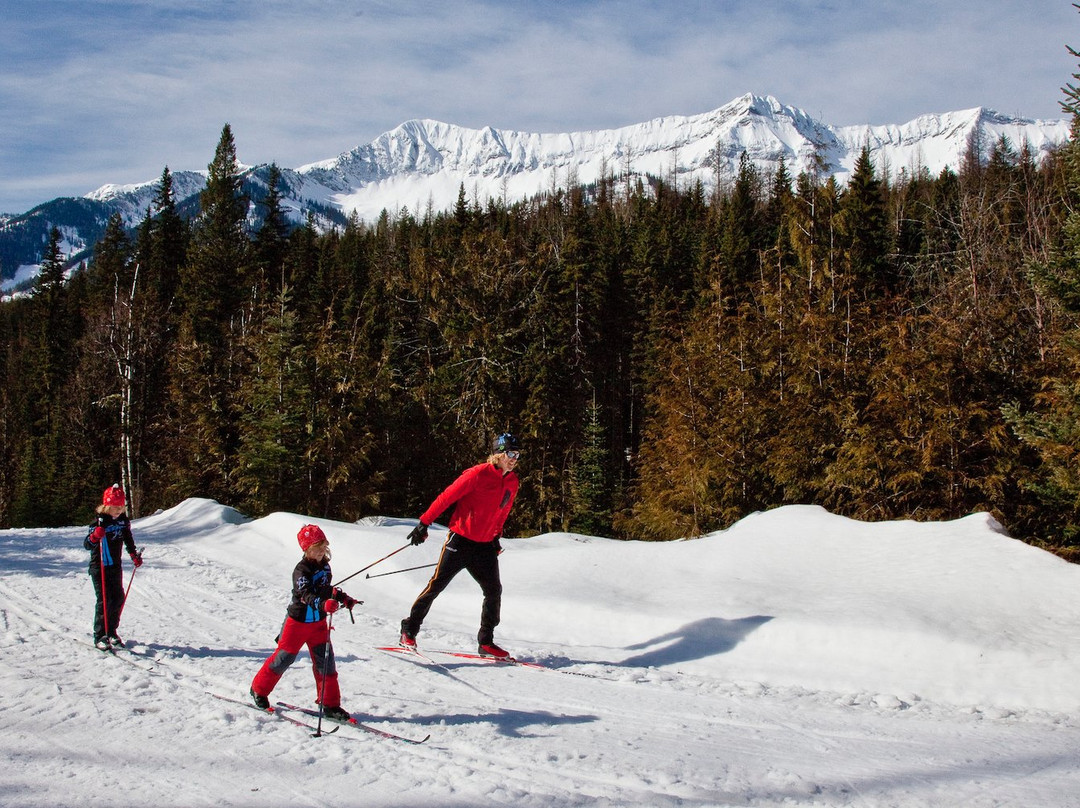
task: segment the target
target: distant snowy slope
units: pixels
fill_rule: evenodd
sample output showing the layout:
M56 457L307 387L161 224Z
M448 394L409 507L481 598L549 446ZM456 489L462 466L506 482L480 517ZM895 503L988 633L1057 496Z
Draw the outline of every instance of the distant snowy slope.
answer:
M863 126L840 127L835 130L838 141L843 144L838 178L844 178L854 168L854 162L864 145L868 146L877 170L894 179L902 170L910 175L924 167L935 176L947 167L957 169L973 135L980 139L984 160L994 145L1004 137L1017 155L1025 144L1037 162L1053 149L1068 141L1069 121L1040 121L1005 115L983 108L967 110L937 115L925 115L903 125Z

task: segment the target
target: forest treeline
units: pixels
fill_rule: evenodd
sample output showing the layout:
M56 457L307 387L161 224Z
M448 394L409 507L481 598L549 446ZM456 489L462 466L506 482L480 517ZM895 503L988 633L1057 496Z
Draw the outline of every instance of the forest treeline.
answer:
M1025 144L971 142L957 171L908 170L890 182L864 149L846 188L826 176L759 173L744 155L737 177L712 192L670 176L643 181L612 174L593 185L554 190L518 204L470 201L463 187L453 211L399 212L320 233L312 224L289 228L274 177L265 199L246 200L232 130L223 128L197 215L179 216L167 167L143 223L131 236L114 216L89 265L65 280L59 233L54 230L34 294L0 304L3 388L0 392L0 525L47 526L85 522L103 487L122 479L138 516L194 496L217 499L255 517L278 510L349 520L372 514L414 516L463 468L484 458L492 434L511 429L523 442L521 494L507 532L514 536L561 530L624 538L670 540L722 528L754 511L789 503L812 503L858 519L948 519L990 510L1012 534L1070 555L1079 538L1080 362L1080 152L1075 140L1037 163Z

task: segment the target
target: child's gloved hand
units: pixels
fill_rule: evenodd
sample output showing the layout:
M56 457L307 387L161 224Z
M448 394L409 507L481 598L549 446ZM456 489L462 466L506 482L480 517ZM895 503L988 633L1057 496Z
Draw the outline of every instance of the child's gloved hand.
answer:
M141 552L137 551L130 554L130 557L135 568L142 567L143 562Z
M89 538L91 542L96 543L101 541L105 536L105 530L101 525L97 525L91 533Z
M333 598L348 610L350 610L363 602L353 598L338 588L335 588Z
M329 599L323 602L323 611L328 614L332 614L337 611L340 606L337 600Z

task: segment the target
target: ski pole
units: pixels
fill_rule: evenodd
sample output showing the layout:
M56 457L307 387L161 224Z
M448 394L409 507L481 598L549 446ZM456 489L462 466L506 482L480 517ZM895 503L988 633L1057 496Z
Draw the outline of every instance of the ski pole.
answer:
M138 567L133 566L132 569L128 584L124 592L124 599L121 604L120 613L117 619L117 623L119 623L120 616L122 616L122 612L126 605L127 598L129 593ZM136 553L137 553L141 559L143 550L137 549Z
M423 569L437 566L436 563L422 565L378 574L373 575L369 573L364 577L368 579L387 576L409 571Z
M319 712L316 730L311 737L321 737L321 727L324 711L324 699L326 682L329 663L332 653L331 635L333 614L329 613L326 617L327 623L327 634L326 647L324 651L322 678L320 683L319 704Z
M99 541L99 561L103 618L103 624L105 631L105 637L108 638L110 629L108 618L108 599L106 585L104 554L105 547L103 543L107 541L107 537L103 536Z
M402 551L411 546L411 543L406 543L405 545L364 567L350 575L336 582L335 585L339 585L344 582L388 559L397 553Z

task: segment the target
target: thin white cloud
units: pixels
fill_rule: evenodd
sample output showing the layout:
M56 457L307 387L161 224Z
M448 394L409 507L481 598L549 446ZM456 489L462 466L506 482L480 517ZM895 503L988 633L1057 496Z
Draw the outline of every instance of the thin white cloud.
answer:
M56 196L84 194L105 183L154 179L166 163L174 170L206 167L223 124L232 124L241 160L295 166L347 151L410 118L433 118L463 125L547 132L611 128L667 115L704 113L746 92L770 94L832 124L900 122L924 113L984 106L1035 117L1059 117L1060 88L1077 68L1065 48L1080 16L1063 0L887 0L870 4L862 0L679 0L572 0L545 2L485 0L173 0L7 0L33 13L7 15L0 33L0 210L19 211Z

